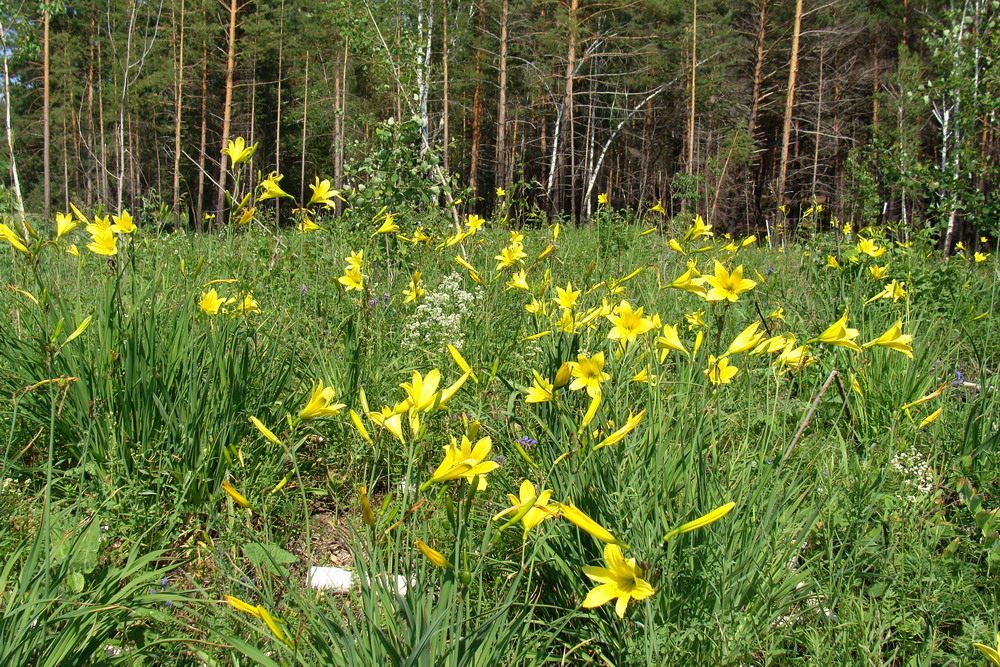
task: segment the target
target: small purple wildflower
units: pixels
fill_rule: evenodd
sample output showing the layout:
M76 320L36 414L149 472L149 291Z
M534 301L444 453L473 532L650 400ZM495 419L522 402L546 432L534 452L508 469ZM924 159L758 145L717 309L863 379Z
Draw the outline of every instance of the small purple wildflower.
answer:
M522 436L517 442L526 450L530 449L537 444L537 440L534 439L528 436Z
M504 456L499 454L495 457L494 457L493 461L497 463L498 465L503 466L506 460Z
M308 287L304 282L300 287L300 293L302 297L304 297L308 295Z
M961 370L956 370L956 379L952 383L952 387L958 387L964 383L965 377Z

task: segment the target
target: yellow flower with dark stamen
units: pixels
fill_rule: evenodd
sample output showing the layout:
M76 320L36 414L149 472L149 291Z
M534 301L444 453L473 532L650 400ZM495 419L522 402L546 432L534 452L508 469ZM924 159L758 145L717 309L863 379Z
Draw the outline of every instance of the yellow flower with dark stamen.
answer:
M520 289L526 291L531 291L526 279L527 278L526 269L521 269L521 270L513 274L506 284L511 289Z
M592 398L601 392L600 385L611 378L609 374L602 371L605 364L605 356L603 351L595 354L589 358L583 353L579 353L577 362L571 362L571 372L574 379L568 388L573 391L585 389Z
M655 591L647 581L641 578L642 571L634 558L625 559L620 547L614 544L607 544L604 550L604 559L607 567L584 566L583 570L587 577L600 584L589 592L582 604L583 608L595 608L603 605L616 598L615 610L619 618L623 618L630 600L640 601L654 594Z

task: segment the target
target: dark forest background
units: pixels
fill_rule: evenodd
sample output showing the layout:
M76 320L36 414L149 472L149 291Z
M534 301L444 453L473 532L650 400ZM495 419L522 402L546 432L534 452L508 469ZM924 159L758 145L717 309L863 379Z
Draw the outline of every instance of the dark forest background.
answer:
M6 143L0 209L17 210L19 188L27 211L49 216L70 205L126 207L169 224L197 228L223 209L220 187L228 177L219 150L235 136L259 144L253 169L284 174L283 187L298 196L317 174L362 202L413 211L458 201L460 209L487 214L497 205L497 188L506 191L510 216L586 218L600 193L609 193L612 205L644 210L661 201L668 214L699 214L725 232L761 231L782 223L803 229L838 221L862 225L886 222L936 229L947 246L996 229L997 202L998 2L988 1L644 0L640 1L404 0L84 0L77 2L2 2Z

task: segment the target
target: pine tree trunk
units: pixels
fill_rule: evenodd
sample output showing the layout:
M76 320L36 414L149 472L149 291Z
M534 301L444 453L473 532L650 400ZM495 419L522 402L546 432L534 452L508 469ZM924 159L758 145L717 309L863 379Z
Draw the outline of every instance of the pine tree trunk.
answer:
M563 106L563 118L564 145L567 151L565 163L569 170L569 193L571 218L575 220L577 216L577 181L575 152L574 111L574 88L576 63L577 31L577 13L579 5L579 0L570 0L567 52Z
M5 132L10 158L10 171L15 200L18 212L22 235L28 237L23 201L18 174L16 157L13 140L13 132L11 116L10 94L9 55L13 52L8 47L6 40L7 30L5 25L0 22L0 50L3 67L3 92L5 123Z
M691 59L688 122L688 140L687 171L688 176L694 175L696 107L697 73L697 0L693 0L691 50Z
M447 0L442 0L442 100L443 152L443 164L445 173L451 177L449 156L450 148L449 103L449 54L448 31L448 11Z
M174 224L179 226L180 218L180 175L182 124L183 93L184 57L184 34L185 0L180 0L179 15L175 17L175 28L178 32L177 71L175 82L175 112L173 182L172 212L174 219Z
M782 147L779 168L779 173L775 195L779 209L786 203L785 190L787 175L793 113L798 66L799 47L803 6L803 0L796 0L791 52L790 56L789 71L783 128ZM780 217L783 231L787 231L787 225L786 216L781 212ZM772 236L772 244L777 240Z
M202 45L201 90L200 128L199 149L198 155L197 196L195 204L195 212L194 228L197 234L203 231L206 164L207 136L207 68L208 64L207 45L203 40Z
M230 0L228 30L227 63L225 85L225 97L223 111L223 127L221 141L221 148L225 148L229 140L232 116L232 102L235 68L238 0ZM227 154L221 154L216 203L215 209L219 217L223 215L225 199L226 177L228 166L228 158Z
M501 7L500 30L499 79L498 83L499 93L497 116L496 162L495 183L495 188L505 188L507 185L506 181L508 153L506 128L508 111L507 106L507 78L508 56L508 32L509 0L502 0Z
M473 114L471 136L469 180L469 186L475 198L478 190L478 176L483 115L482 86L482 49L477 46L475 57L475 83L473 95ZM482 0L479 1L478 8L478 39L483 39L486 33L485 26L485 8Z

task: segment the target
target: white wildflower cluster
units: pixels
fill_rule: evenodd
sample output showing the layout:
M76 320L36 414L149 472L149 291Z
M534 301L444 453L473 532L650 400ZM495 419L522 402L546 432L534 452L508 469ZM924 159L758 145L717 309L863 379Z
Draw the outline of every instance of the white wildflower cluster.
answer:
M933 470L925 455L915 449L911 448L902 452L897 453L890 462L890 467L898 472L903 480L903 484L909 491L904 500L915 502L932 491L934 487Z
M443 280L435 289L429 290L417 307L412 319L405 328L402 343L403 348L409 351L421 349L437 351L444 350L449 343L461 350L464 341L463 326L463 318L472 313L474 305L482 298L482 290L477 286L470 292L463 289L461 276L454 271Z

